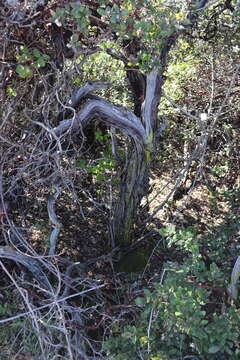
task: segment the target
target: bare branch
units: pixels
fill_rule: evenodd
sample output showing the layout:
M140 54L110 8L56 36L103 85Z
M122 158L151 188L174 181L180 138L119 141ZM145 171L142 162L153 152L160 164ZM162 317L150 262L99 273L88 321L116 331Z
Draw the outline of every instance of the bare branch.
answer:
M93 287L89 289L84 290L80 292L72 294L62 298L56 299L50 303L39 307L37 307L29 311L15 315L16 316L9 317L5 319L0 320L0 324L2 323L6 323L23 317L37 311L51 307L72 298L80 296L93 291L96 290L106 287L106 283L105 283L98 286Z
M59 234L62 225L58 220L55 211L54 206L56 201L58 197L61 193L59 186L55 185L54 184L54 188L55 192L50 198L48 201L48 215L50 220L54 226L54 228L51 233L50 240L50 246L49 250L48 255L54 255L55 253L57 238Z
M147 141L146 132L139 118L130 111L124 108L116 106L107 101L102 99L103 100L95 100L87 102L83 107L76 115L75 117L61 121L60 125L53 129L56 136L62 135L65 131L70 130L74 132L78 131L83 128L96 116L98 117L108 125L120 129L124 133L139 142L145 145Z
M88 94L94 91L101 90L107 88L111 86L111 83L105 82L88 82L82 87L73 93L73 94L69 102L69 105L74 108L76 108L79 104L82 98L83 98Z
M163 95L170 104L174 107L179 110L179 112L183 114L188 117L197 122L199 122L200 118L191 114L182 107L180 106L170 98L167 96L165 92L163 92Z
M19 263L20 263L28 269L39 282L42 285L48 290L52 291L52 288L46 275L41 267L40 263L34 258L16 251L7 246L0 246L0 258L7 258Z
M150 73L147 77L146 93L145 100L142 106L143 110L142 112L143 116L143 119L145 126L147 134L150 134L155 124L157 112L158 105L160 98L160 94L159 87L161 83L161 80L157 69L155 67Z

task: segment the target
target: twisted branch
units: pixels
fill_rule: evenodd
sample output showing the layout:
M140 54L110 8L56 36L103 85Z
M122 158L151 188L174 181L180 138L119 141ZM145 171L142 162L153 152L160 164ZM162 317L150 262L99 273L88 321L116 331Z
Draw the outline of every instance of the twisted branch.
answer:
M141 122L140 118L138 117L132 112L122 107L116 106L104 99L98 98L88 101L74 117L61 121L59 125L52 130L57 137L69 130L73 132L76 132L82 129L96 116L98 117L108 125L119 129L128 136L132 137L135 141L145 145L147 142L147 137L145 129ZM76 107L82 98L87 96L92 91L108 86L108 83L87 83L72 96L69 103L72 107Z
M50 283L47 277L38 260L28 255L20 253L20 252L14 250L7 246L0 246L0 258L6 258L12 260L21 264L27 268L32 274L37 281L48 291L52 291L52 288Z
M61 191L58 185L54 185L55 193L49 198L47 207L48 211L48 215L51 222L54 226L54 228L51 233L50 238L50 247L48 253L48 255L53 255L55 254L57 239L62 225L59 221L56 215L55 210L55 203L57 199L61 193Z

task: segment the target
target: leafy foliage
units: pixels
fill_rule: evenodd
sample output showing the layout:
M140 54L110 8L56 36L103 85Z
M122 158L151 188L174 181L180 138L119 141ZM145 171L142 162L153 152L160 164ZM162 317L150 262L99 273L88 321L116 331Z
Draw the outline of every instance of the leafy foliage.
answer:
M37 68L45 67L47 62L50 58L47 54L43 54L37 49L33 49L33 51L32 51L28 48L25 46L21 46L20 49L20 54L16 55L16 58L18 62L16 69L17 74L22 78L25 78L30 77Z
M220 359L238 359L240 338L238 328L240 317L239 307L229 304L226 300L226 282L228 278L225 265L229 254L220 252L219 247L224 247L224 237L226 239L225 227L221 226L218 230L219 234L212 237L210 243L206 237L201 238L188 228L177 231L172 228L160 232L169 246L175 244L183 250L188 252L188 256L184 258L183 263L168 262L164 266L160 281L153 283L151 289L144 289L144 296L135 300L141 312L140 318L134 326L123 327L121 336L114 336L105 342L104 348L108 356L115 360L120 360L127 356L132 359L151 359L166 360L191 356L197 359ZM214 246L219 249L217 258L213 254L210 266L206 264L200 250L205 245L209 243L209 253L214 253ZM239 229L239 222L237 225L236 218L231 227L228 223L228 229L236 234ZM221 264L219 268L215 262L221 256ZM212 303L214 296L218 297L219 303ZM218 243L220 237L222 241Z
M239 300L231 300L227 291L239 247L239 138L239 5L238 1L138 0L108 0L72 2L50 0L42 2L30 1L6 1L0 6L1 54L1 96L0 111L2 115L0 142L0 213L1 247L10 246L41 264L53 290L47 292L23 266L15 266L13 260L0 258L2 285L0 299L0 353L12 358L66 359L73 360L88 358L119 360L132 359L157 360L196 359L217 360L238 359L240 355L239 322ZM135 218L127 248L118 249L114 235L116 213L131 222ZM117 122L119 112L128 123L126 130L132 130L134 121L143 130L147 144L128 136L131 132L120 133ZM108 83L108 87L84 94L73 107L72 96L97 81ZM84 117L84 110L95 101L94 116ZM55 254L48 253L56 232L59 236ZM100 113L99 104L111 111L111 122L106 126L109 113ZM56 134L55 129L67 124L72 125ZM87 128L78 126L82 120L89 124ZM128 212L133 197L136 205ZM150 122L152 108L154 121ZM14 287L13 295L8 292ZM119 207L119 197L123 205Z

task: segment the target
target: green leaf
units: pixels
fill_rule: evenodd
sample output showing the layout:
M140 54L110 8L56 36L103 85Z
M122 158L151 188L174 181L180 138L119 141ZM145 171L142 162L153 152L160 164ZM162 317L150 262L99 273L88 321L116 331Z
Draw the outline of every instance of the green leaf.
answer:
M136 305L141 306L145 304L145 300L142 298L139 297L135 299L135 301Z
M38 49L34 49L33 52L33 56L36 58L38 58L42 56L39 50Z
M43 57L41 57L37 59L38 60L33 63L38 67L38 68L43 67L46 65L45 60L44 61Z
M220 349L220 346L216 345L212 345L208 350L209 353L213 354L217 353Z
M97 182L98 181L102 181L107 179L107 175L102 173L100 175L99 173L96 177Z
M182 315L182 313L180 312L175 312L175 315L178 317Z
M79 35L77 34L73 34L71 37L71 42L74 43L78 42L79 38Z
M32 71L30 67L22 65L19 64L16 68L16 71L18 75L22 78L26 78L32 75Z
M95 131L95 138L98 140L104 140L104 136L101 131Z
M46 62L47 61L50 60L50 56L46 54L43 54L42 56Z
M28 53L30 52L29 49L25 46L20 46L20 50L24 53L30 54Z
M153 301L152 300L152 294L148 289L144 289L144 294L147 302Z
M100 9L97 9L98 14L102 16L104 16L106 14L106 10L102 8L98 8Z
M7 89L8 96L9 95L15 97L17 96L17 94L16 90L10 87Z
M93 166L89 167L88 172L94 174L98 174L100 170L99 167L100 166L95 165L97 166Z
M80 159L76 161L76 167L83 169L85 169L86 168L86 164L85 160L81 159Z

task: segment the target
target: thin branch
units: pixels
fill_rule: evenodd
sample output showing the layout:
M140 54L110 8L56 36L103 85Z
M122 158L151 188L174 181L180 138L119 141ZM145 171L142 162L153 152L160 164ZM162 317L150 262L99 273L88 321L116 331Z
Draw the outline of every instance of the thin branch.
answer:
M19 263L20 263L28 269L38 281L39 283L45 287L45 289L52 291L52 288L47 277L40 264L37 260L28 255L22 254L14 250L7 246L0 246L0 258L7 258Z
M62 225L59 221L56 215L55 210L55 203L57 199L61 193L61 191L58 185L54 185L53 189L54 187L55 192L50 198L48 201L48 207L47 205L48 211L48 215L51 222L54 226L54 228L51 233L50 238L50 247L48 253L48 255L53 255L55 254L56 246L57 239Z
M165 92L163 92L163 95L166 100L174 107L180 111L182 113L191 119L195 121L199 122L199 117L197 117L191 114L182 107L180 106L170 98L167 96Z
M53 306L57 304L58 303L63 302L67 300L71 299L75 297L80 296L95 290L98 290L106 286L106 284L101 284L103 285L96 286L90 289L84 290L80 292L73 294L67 296L59 299L57 299L48 304L32 309L31 310L11 317L9 317L6 319L0 320L0 324L9 322L26 316L27 315L31 314L34 312L42 310Z

